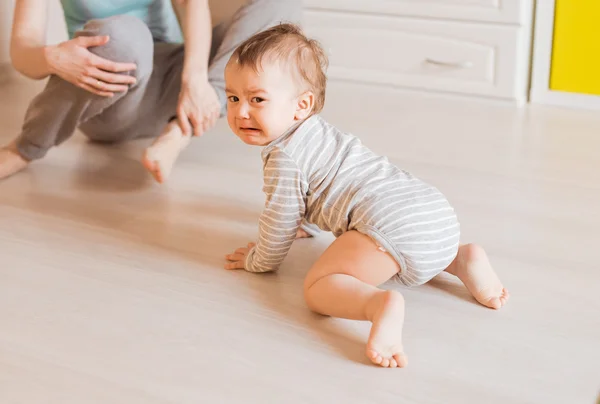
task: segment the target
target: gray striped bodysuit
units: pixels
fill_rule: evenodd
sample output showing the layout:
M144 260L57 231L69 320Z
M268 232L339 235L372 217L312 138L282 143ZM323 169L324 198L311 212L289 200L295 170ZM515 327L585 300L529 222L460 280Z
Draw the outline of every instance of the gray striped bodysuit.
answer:
M247 256L245 266L250 272L264 272L277 270L294 241L297 230L302 226L310 233L313 225L338 237L346 231L355 230L369 236L382 248L394 257L401 269L396 278L403 284L409 286L423 284L447 268L456 256L459 244L460 227L453 209L439 190L391 164L385 157L378 156L362 144L358 138L340 131L316 114L265 147L262 151L264 178L265 207L259 220L259 240Z

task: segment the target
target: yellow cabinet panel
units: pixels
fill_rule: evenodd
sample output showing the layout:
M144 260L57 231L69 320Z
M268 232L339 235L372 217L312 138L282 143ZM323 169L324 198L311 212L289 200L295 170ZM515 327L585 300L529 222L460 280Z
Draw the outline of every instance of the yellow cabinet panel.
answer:
M551 90L600 95L600 0L556 0L551 74L550 79L550 86Z

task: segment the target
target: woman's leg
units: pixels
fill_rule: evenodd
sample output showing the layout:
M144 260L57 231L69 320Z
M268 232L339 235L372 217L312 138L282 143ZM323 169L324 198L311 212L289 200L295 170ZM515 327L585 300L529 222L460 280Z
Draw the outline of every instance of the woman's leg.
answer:
M165 74L156 74L156 81L149 86L151 92L161 88L161 93L147 95L147 100L160 108L148 122L149 126L145 136L154 136L150 132L158 127L162 132L154 144L145 151L142 163L159 183L167 179L179 154L189 143L190 139L186 139L177 125L166 125L167 121L176 115L176 111L180 88L181 73L183 68L183 49L165 45L156 48L156 70L161 69ZM297 0L250 0L236 12L232 19L213 28L211 52L208 73L208 79L216 92L221 104L221 117L226 113L227 100L225 92L224 69L234 50L249 37L282 21L299 22L302 14L302 2Z
M136 77L137 82L125 93L120 94L104 105L97 103L92 106L85 117L79 121L79 127L88 138L101 142L119 142L137 138L141 122L143 122L146 112L143 108L147 91L154 75L154 50L155 46L149 29L144 22L135 17L123 15L100 20L92 21L86 25L84 33L94 35L108 35L113 39L105 46L91 50L96 54L107 59L119 61L123 59L137 64L137 69L131 73Z
M27 111L21 133L9 147L0 150L0 179L12 174L25 166L28 162L43 158L50 149L68 139L79 125L87 126L83 131L91 138L101 141L116 141L128 136L127 132L137 117L137 110L143 97L144 89L152 71L152 62L153 42L149 29L141 20L130 16L118 16L105 19L90 21L76 36L109 35L111 39L106 45L89 49L93 53L116 62L136 62L137 70L127 73L135 76L138 80L127 92L115 93L114 97L104 97L93 94L74 85L56 76L51 76L44 90L34 98ZM14 164L19 161L25 164Z
M176 117L184 60L184 46L180 44L156 43L154 51L154 71L147 89L144 101L141 108L146 114L140 122L139 130L137 134L139 138L155 138L153 144L145 150L142 159L142 164L154 177L157 182L162 183L168 178L179 153L185 149L191 140L189 136L184 136L178 124Z
M309 307L315 312L325 315L349 319L372 321L372 326L366 350L366 354L374 363L384 367L405 367L407 362L402 343L402 330L404 319L404 301L402 295L395 291L386 291L376 287L396 275L400 270L400 266L391 255L380 250L375 242L369 237L356 231L349 231L338 238L324 253L311 269L306 278L304 288L305 298Z

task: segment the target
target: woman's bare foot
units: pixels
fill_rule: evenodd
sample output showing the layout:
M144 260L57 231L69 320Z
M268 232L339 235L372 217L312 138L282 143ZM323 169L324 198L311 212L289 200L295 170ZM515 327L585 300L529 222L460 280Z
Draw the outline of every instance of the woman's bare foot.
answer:
M296 235L296 239L307 238L309 238L314 237L301 228L299 228Z
M404 300L401 294L395 291L384 291L375 297L373 302L374 308L369 310L372 326L366 350L366 354L372 362L383 367L405 367L408 363L407 358L403 351L402 336L402 331L404 319Z
M157 182L162 183L168 178L175 162L180 153L189 143L191 137L183 134L176 120L174 120L167 124L163 133L155 140L151 146L146 149L142 160L142 164L153 176Z
M26 168L29 162L21 156L17 150L15 143L14 142L0 149L0 179L3 179L12 175Z
M485 306L495 309L499 309L505 304L509 297L509 293L503 286L492 267L486 254L482 247L475 244L467 244L460 247L456 258L446 271L458 277L464 284L478 302Z

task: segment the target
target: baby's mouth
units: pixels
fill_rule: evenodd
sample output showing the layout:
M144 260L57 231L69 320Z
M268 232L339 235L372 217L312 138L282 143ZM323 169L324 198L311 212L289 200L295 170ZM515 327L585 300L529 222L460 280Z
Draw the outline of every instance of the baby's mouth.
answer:
M247 132L258 132L259 130L259 129L252 127L240 127L241 130Z

